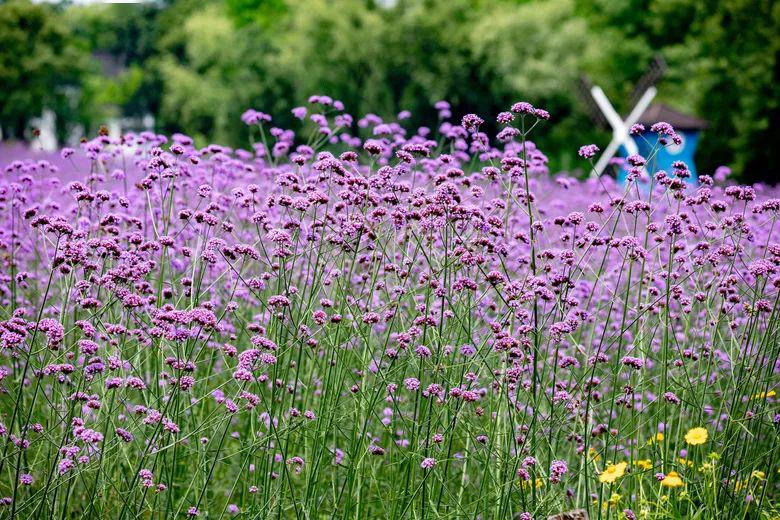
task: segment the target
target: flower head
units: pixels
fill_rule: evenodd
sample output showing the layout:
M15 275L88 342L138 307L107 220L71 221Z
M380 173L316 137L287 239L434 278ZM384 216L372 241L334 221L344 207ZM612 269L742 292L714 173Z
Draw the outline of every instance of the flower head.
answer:
M436 464L436 460L433 458L429 457L422 460L421 464L421 468L425 469L429 469L433 468Z
M708 439L708 433L706 429L702 427L696 427L691 429L686 433L685 438L686 443L693 445L700 445L705 443Z
M667 487L674 488L683 486L683 481L675 471L671 471L662 478L660 482L662 487Z
M599 149L594 143L589 145L585 145L579 148L578 153L579 156L588 159L594 158Z
M627 462L620 462L616 464L611 464L607 466L603 472L599 476L599 481L602 483L606 483L611 484L624 475L627 467Z

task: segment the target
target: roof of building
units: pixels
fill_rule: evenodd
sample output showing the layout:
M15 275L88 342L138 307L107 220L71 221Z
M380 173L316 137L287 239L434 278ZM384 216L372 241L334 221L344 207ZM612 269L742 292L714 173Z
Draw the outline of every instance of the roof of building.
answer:
M660 103L653 104L643 113L638 122L648 126L661 121L669 123L677 130L698 130L707 128L708 122L700 118L682 113Z

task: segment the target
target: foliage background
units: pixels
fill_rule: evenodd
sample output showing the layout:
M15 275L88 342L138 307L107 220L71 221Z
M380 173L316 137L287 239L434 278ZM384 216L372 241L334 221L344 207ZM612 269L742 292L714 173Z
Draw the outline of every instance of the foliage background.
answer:
M705 172L726 163L746 182L779 180L780 139L780 2L769 0L302 0L169 0L136 4L34 4L24 0L0 3L0 124L6 137L30 137L30 119L49 107L58 115L58 133L63 140L77 124L93 134L109 117L154 114L159 131L183 131L202 142L212 141L246 147L246 129L238 122L240 113L249 106L272 113L278 126L294 125L288 108L300 104L311 93L326 93L342 100L353 114L374 113L388 117L405 108L413 112L411 124L435 125L432 103L443 98L451 102L456 118L469 111L493 116L514 101L527 100L550 111L557 122L539 143L550 156L553 170L575 168L575 149L586 142L605 144L610 134L593 126L577 93L578 78L585 73L625 112L633 86L657 52L662 54L670 67L659 87L659 100L711 122L699 148L696 165Z

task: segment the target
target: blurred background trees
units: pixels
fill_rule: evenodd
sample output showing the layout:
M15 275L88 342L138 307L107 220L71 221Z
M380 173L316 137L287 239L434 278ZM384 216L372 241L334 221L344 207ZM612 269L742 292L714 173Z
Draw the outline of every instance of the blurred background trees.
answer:
M44 109L51 109L64 121L77 117L80 101L79 87L84 79L88 61L87 49L77 42L67 27L63 25L55 10L49 6L32 4L27 2L11 2L0 5L0 124L4 136L19 139L23 138L30 118L41 116Z
M574 151L582 143L607 141L607 132L592 125L576 92L580 75L587 74L625 112L634 85L656 53L662 53L670 68L659 86L659 100L709 121L696 159L701 172L727 163L746 181L777 180L780 138L780 2L764 0L181 0L105 5L32 4L25 0L0 3L0 124L5 136L22 137L31 119L47 107L57 114L59 134L65 139L77 124L90 134L108 118L155 116L156 130L186 132L203 143L212 140L236 146L246 146L245 128L237 122L242 111L250 106L273 114L277 125L294 125L289 108L300 104L312 93L325 93L342 100L355 116L370 112L390 117L403 108L412 111L412 124L435 125L437 116L431 105L442 98L452 102L455 117L471 111L490 117L521 98L551 111L555 123L539 134L540 144L551 156L553 170L575 168Z

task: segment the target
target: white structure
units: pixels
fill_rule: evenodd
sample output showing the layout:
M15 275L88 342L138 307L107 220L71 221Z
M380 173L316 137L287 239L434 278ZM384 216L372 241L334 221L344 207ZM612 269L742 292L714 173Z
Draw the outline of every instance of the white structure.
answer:
M56 115L51 109L44 109L40 118L33 118L30 122L33 127L39 129L39 135L33 139L31 144L34 149L40 149L49 152L56 151L58 147L56 132Z
M636 123L650 105L657 93L657 89L653 86L649 86L639 99L624 121L617 113L601 88L593 85L590 92L595 102L613 129L613 135L612 139L597 161L591 175L596 178L601 175L611 159L615 156L622 144L629 155L638 153L637 145L629 134L630 127Z

